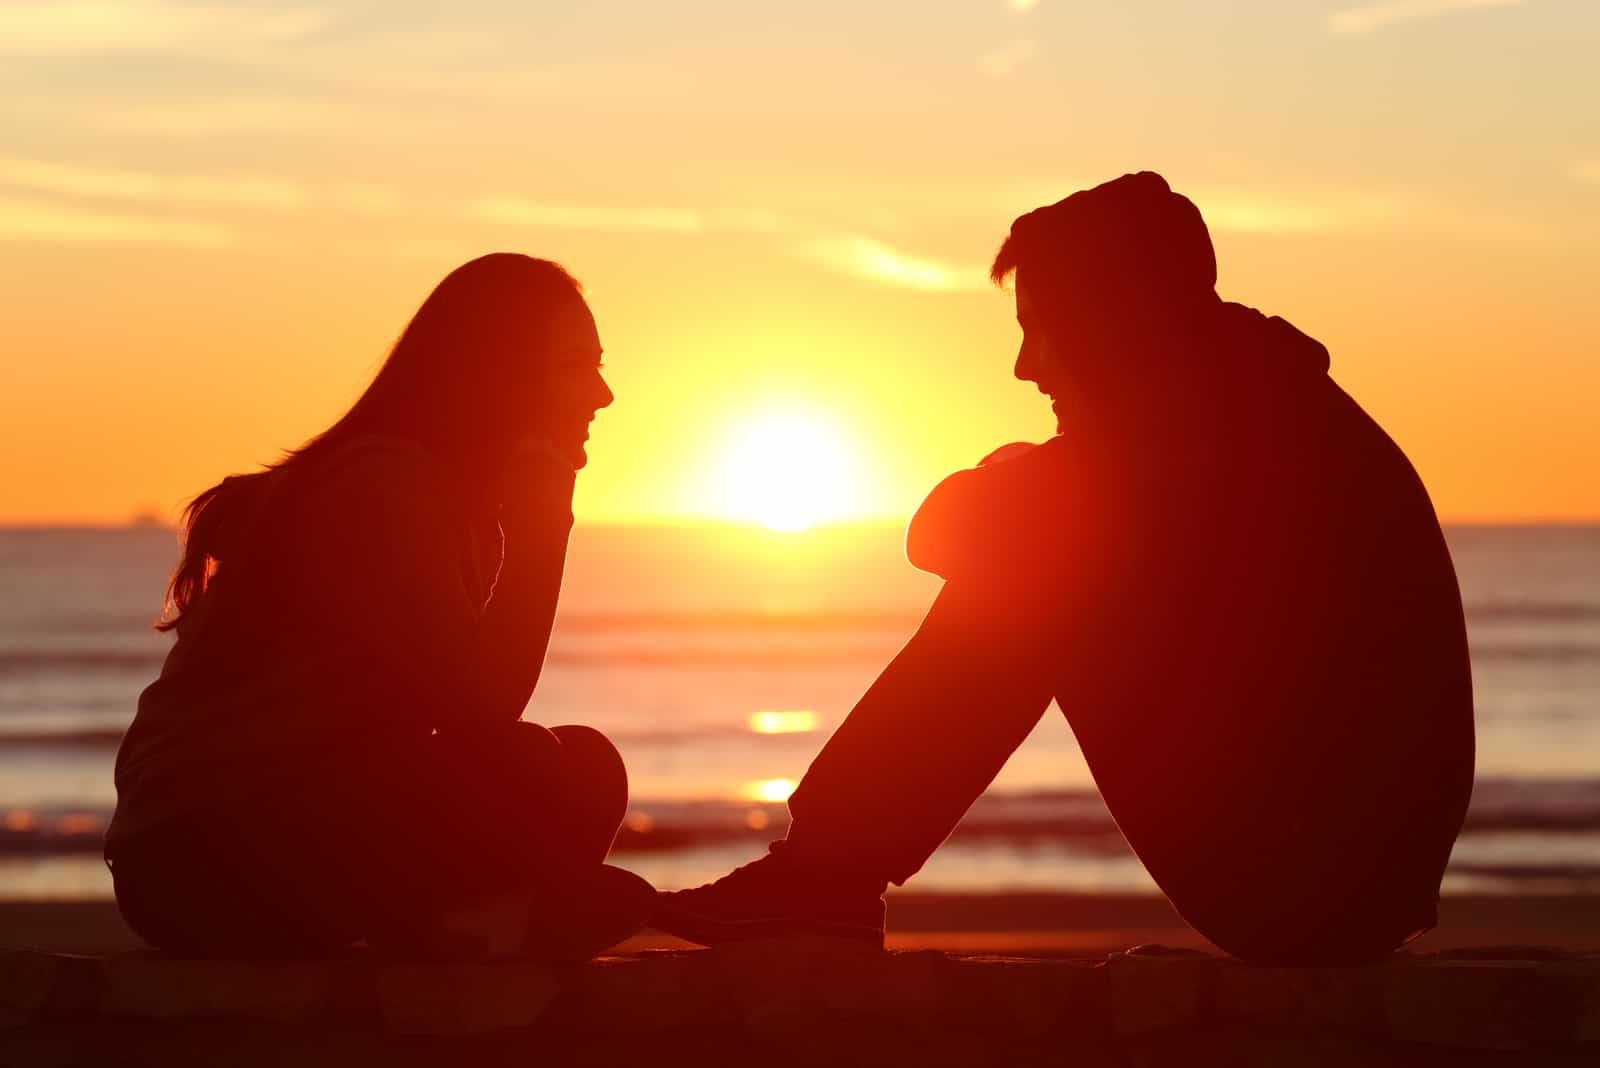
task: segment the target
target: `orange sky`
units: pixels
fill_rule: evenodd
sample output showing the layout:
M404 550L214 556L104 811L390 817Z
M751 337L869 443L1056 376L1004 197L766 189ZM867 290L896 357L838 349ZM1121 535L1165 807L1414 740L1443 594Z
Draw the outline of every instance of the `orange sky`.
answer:
M737 513L721 475L732 442L771 412L822 426L853 463L843 511L903 517L941 475L1007 440L1043 437L1052 425L1045 401L1008 375L1017 338L1008 296L987 286L982 268L1014 215L1130 169L1157 168L1198 203L1214 230L1224 295L1287 317L1333 350L1333 376L1375 414L1413 458L1446 518L1600 518L1599 334L1600 110L1591 65L1600 42L1600 7L1580 0L1416 0L1239 4L1010 2L759 5L726 3L454 4L77 3L0 4L0 432L0 522L115 521L146 508L169 516L186 496L318 431L344 410L429 287L456 263L487 250L512 249L561 259L588 285L618 402L598 417L577 504L582 519L669 519Z

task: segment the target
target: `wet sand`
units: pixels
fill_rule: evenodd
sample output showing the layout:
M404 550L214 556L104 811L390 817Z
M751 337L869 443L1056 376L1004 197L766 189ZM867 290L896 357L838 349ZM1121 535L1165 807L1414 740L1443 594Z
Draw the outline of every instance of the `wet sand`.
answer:
M1208 942L1188 928L1163 899L1149 896L1028 893L978 895L899 893L890 897L888 944L893 949L931 949L1024 955L1097 956L1147 942L1209 950ZM1412 946L1418 952L1491 945L1544 945L1600 951L1600 897L1586 895L1546 896L1478 896L1446 899L1441 905L1441 926ZM0 901L0 946L34 948L73 953L115 953L141 945L122 922L113 903L106 901ZM620 953L687 945L669 936L648 931L616 947Z

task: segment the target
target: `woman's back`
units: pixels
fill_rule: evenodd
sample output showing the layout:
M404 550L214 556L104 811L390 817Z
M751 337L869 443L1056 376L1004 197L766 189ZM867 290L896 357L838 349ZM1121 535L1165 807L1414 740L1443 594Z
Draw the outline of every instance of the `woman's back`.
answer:
M394 437L364 436L327 450L325 455L266 473L252 491L256 497L219 535L216 572L177 628L178 637L159 678L146 689L117 758L118 809L108 833L108 853L127 837L206 805L250 797L295 777L307 752L346 748L375 732L427 733L423 721L400 703L390 665L395 650L462 640L444 632L470 630L488 595L500 554L498 528L491 519L475 524L461 519L446 472L418 444ZM375 576L370 563L379 558L422 572L455 573L457 589L402 616L377 610L378 586L405 589L406 575Z

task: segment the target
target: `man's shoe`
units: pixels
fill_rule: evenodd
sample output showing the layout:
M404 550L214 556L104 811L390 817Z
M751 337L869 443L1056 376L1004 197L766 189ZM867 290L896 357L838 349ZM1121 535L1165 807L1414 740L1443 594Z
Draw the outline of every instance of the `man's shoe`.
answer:
M687 890L659 893L649 926L705 946L757 939L807 935L842 938L882 947L884 942L886 882L843 875L799 862L780 840L767 855L739 868L715 882Z

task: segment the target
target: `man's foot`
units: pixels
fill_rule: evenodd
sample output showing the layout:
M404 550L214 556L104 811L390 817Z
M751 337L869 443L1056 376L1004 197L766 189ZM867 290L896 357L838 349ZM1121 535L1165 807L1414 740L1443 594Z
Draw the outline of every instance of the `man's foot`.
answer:
M780 840L767 855L709 884L688 890L659 893L649 926L705 946L755 939L803 935L835 937L864 942L882 949L884 938L886 882L848 876L800 863Z

